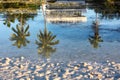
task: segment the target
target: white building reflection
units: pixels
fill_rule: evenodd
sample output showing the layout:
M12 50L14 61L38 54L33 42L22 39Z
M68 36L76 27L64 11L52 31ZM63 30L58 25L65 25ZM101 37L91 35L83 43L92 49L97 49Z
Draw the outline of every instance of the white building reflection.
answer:
M85 16L84 15L84 14L86 11L85 1L77 1L79 0L75 1L77 0L73 1L74 0L70 1L72 0L67 1L69 0L65 1L61 0L63 1L58 0L60 1L53 2L55 3L50 3L48 2L45 9L46 15L46 21L52 23L71 23L86 22L87 21L87 17Z

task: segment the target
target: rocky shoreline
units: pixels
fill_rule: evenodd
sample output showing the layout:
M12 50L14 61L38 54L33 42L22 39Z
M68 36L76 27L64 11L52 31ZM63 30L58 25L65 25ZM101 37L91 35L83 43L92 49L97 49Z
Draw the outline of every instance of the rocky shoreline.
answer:
M11 58L5 57L7 58L0 58L0 80L120 80L120 63L113 62L107 61L103 63L89 62L80 62L72 61L64 63L65 62L54 62L54 63L49 60L38 60L32 61L23 57L15 58Z

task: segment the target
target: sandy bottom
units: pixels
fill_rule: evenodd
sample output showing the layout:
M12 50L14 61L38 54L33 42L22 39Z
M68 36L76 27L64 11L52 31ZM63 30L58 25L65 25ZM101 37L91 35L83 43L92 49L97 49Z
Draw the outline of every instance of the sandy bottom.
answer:
M7 58L0 58L0 80L120 80L120 63L113 62L107 61L103 63L89 62L79 62L75 61L65 62L52 62L48 59L49 60L34 60L32 61L23 57L15 58L11 58L5 57Z

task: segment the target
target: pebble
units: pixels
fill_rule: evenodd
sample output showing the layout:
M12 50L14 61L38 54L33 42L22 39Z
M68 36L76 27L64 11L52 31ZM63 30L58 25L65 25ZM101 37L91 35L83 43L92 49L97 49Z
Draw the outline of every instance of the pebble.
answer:
M42 77L44 76L44 73L40 73L39 76Z
M61 80L61 78L59 77L55 78L52 80Z
M82 62L82 66L85 67L88 65L85 61L83 64Z
M21 64L17 66L21 69L22 69L25 67Z
M51 72L52 71L48 70L47 69L46 74L50 74Z
M20 60L24 60L24 57L22 56L21 55Z
M26 79L27 80L31 80L28 76Z
M88 70L92 70L93 68L93 67L89 65L88 67L87 65Z

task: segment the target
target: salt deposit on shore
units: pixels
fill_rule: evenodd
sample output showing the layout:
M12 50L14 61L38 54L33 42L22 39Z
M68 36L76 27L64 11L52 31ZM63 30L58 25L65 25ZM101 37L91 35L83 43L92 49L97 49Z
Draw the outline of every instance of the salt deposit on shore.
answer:
M61 62L54 62L54 63L49 60L45 61L43 60L39 60L31 61L23 57L19 57L21 58L0 58L0 80L120 80L120 63L111 62L107 61L103 63L99 63L93 62L95 63L81 62L65 62L67 63Z

